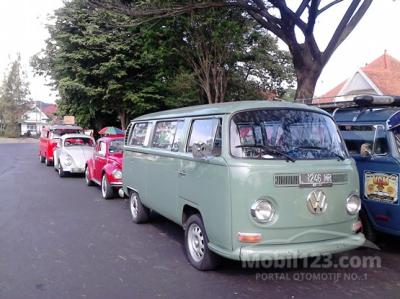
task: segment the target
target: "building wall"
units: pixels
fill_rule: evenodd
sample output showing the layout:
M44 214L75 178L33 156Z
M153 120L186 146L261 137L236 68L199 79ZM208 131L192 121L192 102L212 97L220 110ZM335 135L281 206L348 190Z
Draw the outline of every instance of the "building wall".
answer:
M32 136L39 136L41 131L41 128L49 123L50 119L48 118L46 114L45 114L36 107L33 108L33 109L24 114L24 119L21 123L21 136L26 135L27 135L28 131L29 131Z

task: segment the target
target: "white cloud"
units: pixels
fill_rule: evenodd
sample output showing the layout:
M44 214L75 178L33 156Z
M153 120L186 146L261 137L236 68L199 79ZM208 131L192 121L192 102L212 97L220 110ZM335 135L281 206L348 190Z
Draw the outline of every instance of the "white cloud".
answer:
M400 60L400 40L398 37L398 30L399 26L398 22L400 14L400 1L386 0L374 1L365 15L356 28L335 52L326 66L319 80L316 91L316 95L320 95L328 91L352 75L355 71L376 59L383 54L385 50L394 57ZM317 34L319 38L324 39L325 45L333 30L340 20L341 15L339 10L331 12L327 11L326 19L322 14L321 19L321 23L317 24L318 28Z
M56 95L50 91L49 87L45 86L45 82L44 78L37 77L33 78L33 72L29 65L30 57L40 51L45 45L44 41L48 37L48 33L45 27L47 20L47 16L56 9L62 6L62 0L18 0L6 1L0 2L0 72L2 78L4 72L10 61L16 57L16 53L21 53L22 63L27 71L30 84L31 95L34 100L42 100L48 102L54 102Z

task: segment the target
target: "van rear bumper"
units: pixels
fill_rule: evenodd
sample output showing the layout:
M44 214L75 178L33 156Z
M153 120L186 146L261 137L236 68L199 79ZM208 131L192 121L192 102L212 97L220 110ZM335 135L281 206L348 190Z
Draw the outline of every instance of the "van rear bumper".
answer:
M360 233L344 237L321 241L308 242L291 244L259 244L244 246L241 247L232 252L224 252L215 247L211 244L209 244L210 249L216 253L231 259L243 261L255 261L292 259L303 258L328 254L332 254L351 250L359 247L363 245L365 241L364 235Z

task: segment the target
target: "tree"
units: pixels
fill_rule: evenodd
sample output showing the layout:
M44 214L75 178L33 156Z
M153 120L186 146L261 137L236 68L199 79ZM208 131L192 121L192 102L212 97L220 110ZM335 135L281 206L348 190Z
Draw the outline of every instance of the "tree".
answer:
M294 71L289 52L280 50L277 43L277 38L272 36L263 28L252 21L249 25L253 27L246 34L243 42L244 48L240 54L238 61L235 65L235 71L231 80L231 85L228 91L228 97L237 100L244 99L255 99L264 98L268 99L281 98L285 97L288 90L293 89L295 78Z
M209 104L214 103L224 102L230 76L242 50L243 37L247 31L247 20L241 17L237 11L231 10L220 11L210 10L206 12L194 13L187 17L180 17L182 25L181 40L181 45L177 45L181 56L190 66L196 79L196 83L204 94Z
M51 77L55 89L59 90L61 99L58 103L61 115L75 115L78 123L87 127L101 128L106 125L116 125L117 118L123 129L130 118L146 113L164 109L181 107L195 104L220 102L232 99L245 99L250 94L259 99L267 85L253 84L252 89L243 86L249 86L250 76L244 79L242 65L252 65L252 74L262 64L254 60L267 58L272 63L280 62L272 72L264 71L264 78L268 77L271 83L268 87L275 88L288 78L292 71L276 70L289 67L289 57L286 52L278 50L275 39L266 39L270 44L262 43L270 55L253 55L255 46L249 43L249 38L255 37L254 21L244 16L240 10L228 8L228 12L220 10L181 15L174 18L158 19L140 24L133 24L131 17L108 9L96 9L86 0L71 0L55 12L55 22L48 26L50 36L43 51L31 59L37 74ZM274 60L269 59L275 55L286 59ZM234 90L241 90L240 98Z
M146 19L169 17L186 13L198 9L205 9L227 7L238 7L242 9L261 25L286 43L292 55L297 81L296 99L312 99L317 81L324 67L334 52L348 36L359 22L372 3L372 0L351 0L345 12L335 30L325 50L320 50L314 35L314 31L317 18L331 8L343 2L343 0L331 0L323 5L321 0L299 0L296 7L289 6L285 0L239 0L203 1L197 2L191 1L187 4L174 3L175 5L169 2L157 1L155 5L150 5L148 1L134 1L128 6L126 1L121 2L90 0L98 6L111 8L129 15L142 22ZM303 35L305 41L301 42L297 31Z
M21 63L21 58L19 53L16 59L10 63L9 68L0 87L0 120L1 130L3 134L9 137L18 137L18 123L22 118L25 113L29 110L32 104L31 100L28 97L30 93L29 90L29 85L27 81L26 74L23 70Z
M275 98L285 93L284 85L291 85L294 77L290 54L277 48L277 40L270 35L253 20L245 15L239 10L235 8L227 8L225 9L210 9L206 11L194 12L188 15L175 18L176 25L170 28L182 37L178 40L179 44L175 45L177 51L192 69L195 81L208 104L227 101L254 98L259 99L265 97L265 91L273 94Z
M46 44L46 49L32 58L32 63L38 75L45 75L51 78L54 86L59 90L61 98L59 104L61 113L75 115L79 125L94 127L98 129L105 125L115 125L117 117L123 129L129 118L145 113L165 108L164 95L160 81L167 77L167 68L160 67L160 62L172 55L171 50L159 47L155 48L154 44L160 43L163 33L151 30L151 26L133 27L129 25L129 18L111 11L96 10L85 0L76 0L64 3L66 5L55 12L55 23L48 26L50 36Z

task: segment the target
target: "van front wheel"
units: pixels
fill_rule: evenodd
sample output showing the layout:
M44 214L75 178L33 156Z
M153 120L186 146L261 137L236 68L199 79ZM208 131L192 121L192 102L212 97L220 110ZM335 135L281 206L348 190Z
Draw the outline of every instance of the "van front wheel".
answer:
M366 239L374 243L377 241L377 233L374 229L371 223L368 218L366 211L362 210L361 210L359 214L359 217L362 223L362 231Z
M136 192L132 192L130 196L130 209L132 217L133 222L137 223L138 224L147 222L149 218L150 210L142 204L138 194Z
M213 252L209 250L208 245L208 238L204 226L203 222L199 214L195 214L190 216L186 223L185 238L185 244L186 254L189 261L191 265L197 269L202 271L215 269L220 264L221 258Z

